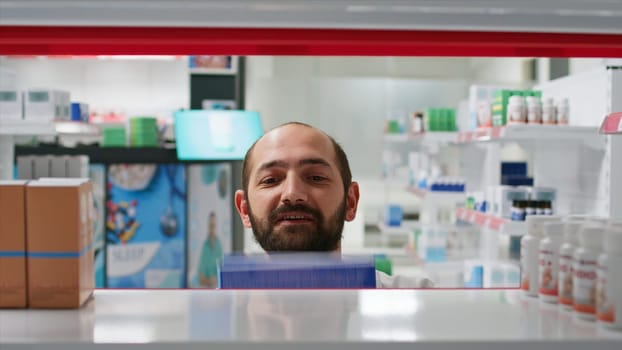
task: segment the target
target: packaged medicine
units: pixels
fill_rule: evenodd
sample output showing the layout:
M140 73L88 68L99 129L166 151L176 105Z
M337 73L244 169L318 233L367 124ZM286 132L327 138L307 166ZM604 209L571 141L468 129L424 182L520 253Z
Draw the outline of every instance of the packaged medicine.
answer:
M604 327L622 330L622 228L618 228L609 226L605 233L603 243L604 252L599 256L598 261L596 295L596 312L599 323Z
M541 240L539 248L539 283L540 281L539 295L540 299L545 302L554 303L558 303L558 275L559 251L563 238L565 224L561 222L553 222L543 224L545 238Z
M604 230L604 226L594 223L588 223L581 228L579 236L580 247L575 251L573 264L574 268L573 285L573 308L577 317L589 320L595 320L596 308L596 293L597 261L598 257L602 250L602 246Z
M547 222L559 222L560 218L556 216L541 216L534 215L526 217L527 227L527 234L521 240L521 251L520 255L521 267L521 289L529 296L537 297L539 290L539 255L539 245L543 235L543 224Z
M576 219L569 218L569 220L574 220L565 223L564 235L563 242L560 248L558 266L558 272L559 304L567 308L572 308L573 302L573 274L574 270L573 265L573 257L574 253L578 247L579 241L578 233L583 224L582 222Z

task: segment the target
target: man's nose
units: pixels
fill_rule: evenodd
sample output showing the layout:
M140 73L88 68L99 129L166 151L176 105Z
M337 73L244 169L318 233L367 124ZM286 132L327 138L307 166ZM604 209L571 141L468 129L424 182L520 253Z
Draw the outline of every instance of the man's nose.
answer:
M304 182L296 176L290 176L285 180L281 201L284 203L288 203L293 204L306 202L308 198Z

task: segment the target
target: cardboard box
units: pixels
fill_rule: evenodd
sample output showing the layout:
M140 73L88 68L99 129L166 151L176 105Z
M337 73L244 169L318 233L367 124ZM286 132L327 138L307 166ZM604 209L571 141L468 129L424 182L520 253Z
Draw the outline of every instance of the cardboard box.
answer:
M76 308L84 304L92 294L94 286L93 256L92 193L92 183L87 179L58 179L30 181L26 188L27 257L28 303L31 308Z
M25 186L27 181L16 180L14 181L0 181L0 226L0 308L22 308L27 306L26 252Z
M18 175L19 179L29 180L34 178L34 162L35 156L18 156L17 159Z
M78 155L76 156L72 156L67 158L67 177L74 178L87 178L89 175L89 157L85 155Z

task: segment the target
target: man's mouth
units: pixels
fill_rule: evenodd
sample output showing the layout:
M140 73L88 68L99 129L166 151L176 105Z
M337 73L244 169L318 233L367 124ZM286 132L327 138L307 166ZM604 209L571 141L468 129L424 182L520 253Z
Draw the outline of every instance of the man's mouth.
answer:
M283 223L288 224L299 224L313 222L314 220L313 216L309 214L303 213L284 213L277 216L277 218L276 223L279 224Z

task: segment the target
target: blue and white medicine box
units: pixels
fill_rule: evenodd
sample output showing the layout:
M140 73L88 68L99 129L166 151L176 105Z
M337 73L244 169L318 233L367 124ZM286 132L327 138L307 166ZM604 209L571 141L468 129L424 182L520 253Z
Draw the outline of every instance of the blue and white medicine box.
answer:
M376 287L375 270L375 259L371 256L349 256L332 253L315 253L301 252L299 253L279 253L256 255L226 255L220 267L219 274L219 286L223 289L268 289L291 288L319 288L360 289Z
M401 226L401 224L403 216L403 211L401 206L397 205L391 205L391 204L386 206L385 211L384 220L385 218L385 225L390 226Z

